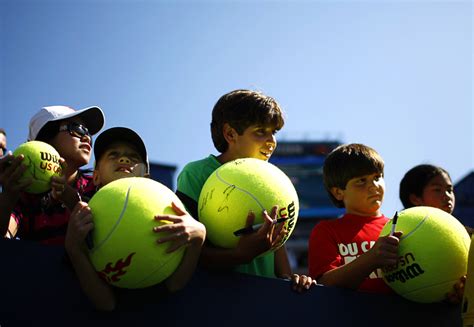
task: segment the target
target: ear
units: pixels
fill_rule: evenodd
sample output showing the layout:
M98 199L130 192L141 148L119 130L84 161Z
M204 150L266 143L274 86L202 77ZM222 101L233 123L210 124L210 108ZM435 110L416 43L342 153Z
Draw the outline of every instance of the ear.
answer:
M227 142L229 144L233 143L234 139L235 140L237 133L235 129L231 127L228 123L225 123L223 127L223 135Z
M100 186L100 174L98 170L94 168L92 178L93 178L93 182L95 186Z
M339 201L343 201L344 195L344 190L338 187L332 187L330 190L330 191L334 198L335 198Z
M410 194L409 196L409 200L412 204L416 206L420 206L424 204L423 199L419 197L414 194Z

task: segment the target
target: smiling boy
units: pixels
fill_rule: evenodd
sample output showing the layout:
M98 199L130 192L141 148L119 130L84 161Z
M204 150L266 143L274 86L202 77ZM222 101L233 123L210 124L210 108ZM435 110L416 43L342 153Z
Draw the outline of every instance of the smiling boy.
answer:
M257 91L238 89L223 95L214 106L212 113L211 130L212 140L219 155L210 155L206 158L187 164L178 177L177 194L194 218L198 218L197 207L199 196L203 186L209 176L222 165L233 160L243 158L253 158L268 161L277 145L275 134L283 127L284 123L283 113L278 103L271 97ZM308 276L292 274L285 247L283 246L274 252L262 255L278 243L282 233L286 232L282 230L283 224L277 225L273 224L276 214L276 206L269 215L267 212L248 213L247 226L252 225L256 214L262 215L264 222L263 226L256 232L241 237L235 249L226 249L215 246L209 242L204 243L200 261L204 267L215 269L226 269L260 276L286 278L292 277L294 289L299 291L310 287L312 280Z

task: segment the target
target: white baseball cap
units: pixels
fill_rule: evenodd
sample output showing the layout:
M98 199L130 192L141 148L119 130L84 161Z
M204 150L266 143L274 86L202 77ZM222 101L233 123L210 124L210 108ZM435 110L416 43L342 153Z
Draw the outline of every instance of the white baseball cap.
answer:
M102 110L98 107L94 106L78 110L65 106L61 106L52 106L44 107L31 118L29 125L29 133L28 140L35 140L40 132L49 122L62 120L78 116L83 120L84 124L92 135L93 135L100 131L104 125L105 119Z

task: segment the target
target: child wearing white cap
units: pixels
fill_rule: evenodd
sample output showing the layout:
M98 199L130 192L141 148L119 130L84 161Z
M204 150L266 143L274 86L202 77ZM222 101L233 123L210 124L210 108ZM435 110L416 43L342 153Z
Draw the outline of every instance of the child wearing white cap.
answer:
M52 180L52 191L42 194L30 194L23 192L29 181L20 183L19 179L26 168L22 163L24 159L23 155L15 157L10 153L1 159L0 166L0 181L3 186L3 192L0 197L0 233L6 237L37 241L46 244L63 244L71 208L84 196L95 189L91 176L84 173L79 168L89 163L92 152L92 136L101 130L104 124L104 115L101 109L95 106L77 110L64 106L49 106L41 109L30 119L28 140L42 141L50 144L58 151L63 161L63 176Z

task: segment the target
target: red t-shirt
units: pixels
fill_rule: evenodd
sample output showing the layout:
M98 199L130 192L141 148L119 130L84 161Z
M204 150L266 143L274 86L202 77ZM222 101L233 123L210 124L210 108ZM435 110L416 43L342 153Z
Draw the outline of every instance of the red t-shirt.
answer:
M48 193L41 194L33 194L23 193L18 203L12 212L11 217L15 220L18 225L18 230L16 237L23 240L28 240L37 241L46 244L50 244L63 245L70 215L70 211L60 203L56 203L52 204ZM92 176L81 173L75 182L74 186L85 202L95 193L95 187L92 181Z
M381 231L385 224L390 219L382 215L378 217L369 217L350 214L345 214L342 218L323 221L317 224L312 230L309 241L308 259L309 263L309 275L313 278L318 278L326 272L346 264L352 261L362 254L368 251L379 237ZM369 275L360 286L358 290L363 291L377 293L393 293L389 286L386 285L382 278L380 268Z

